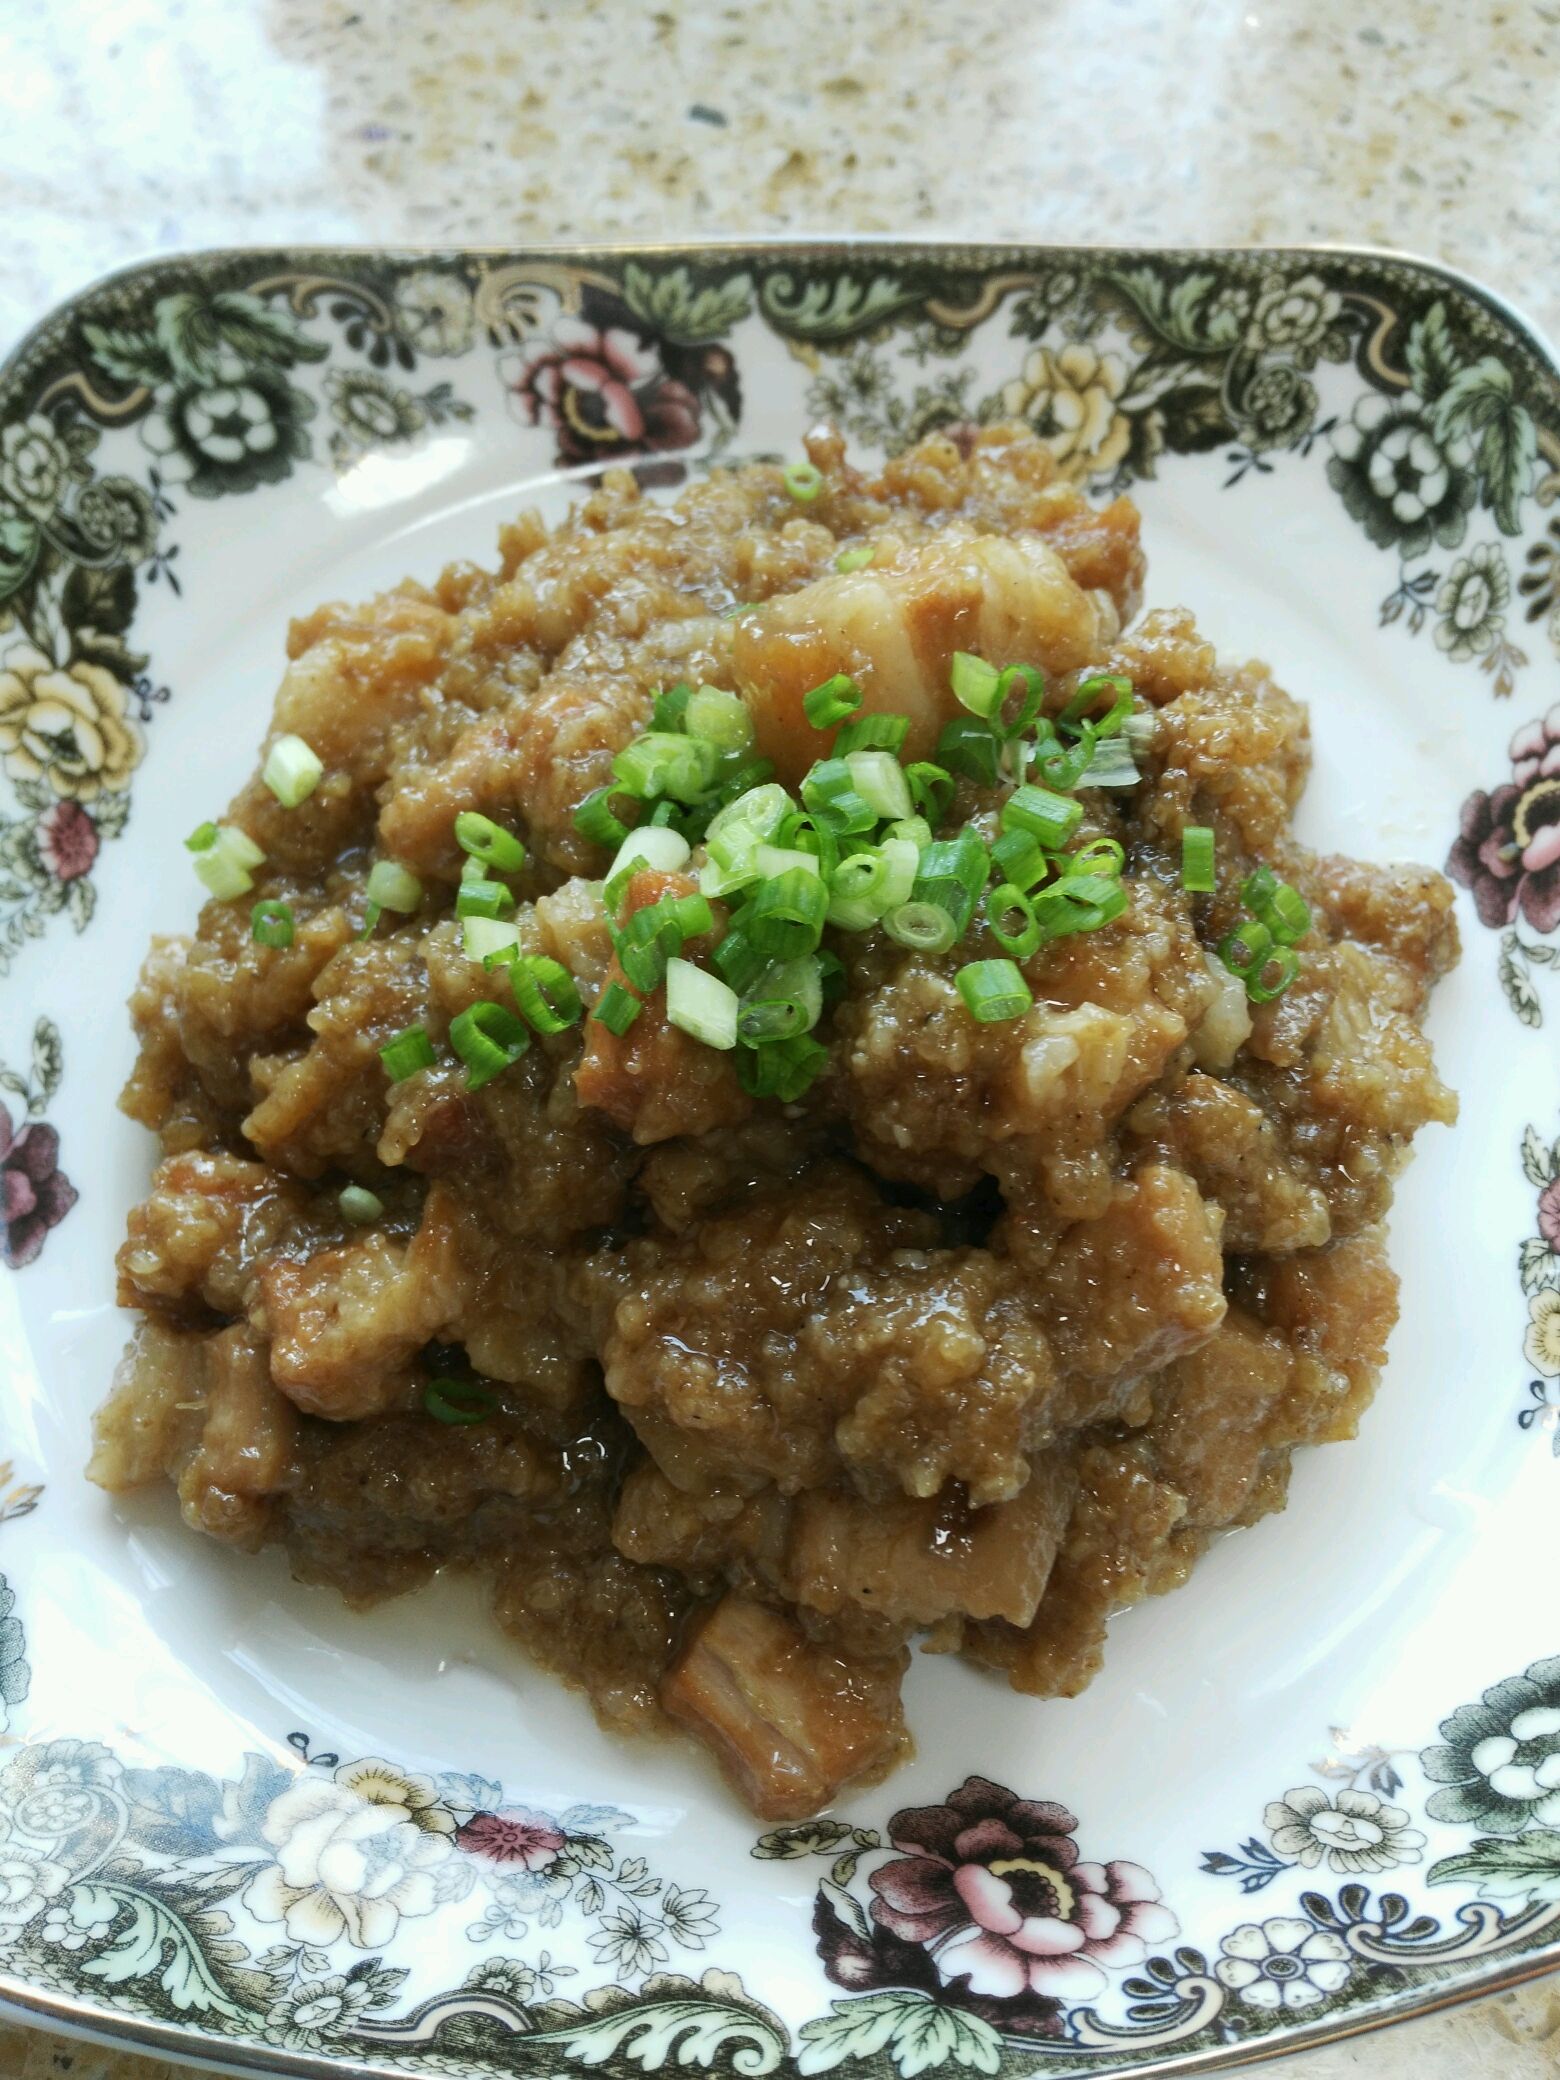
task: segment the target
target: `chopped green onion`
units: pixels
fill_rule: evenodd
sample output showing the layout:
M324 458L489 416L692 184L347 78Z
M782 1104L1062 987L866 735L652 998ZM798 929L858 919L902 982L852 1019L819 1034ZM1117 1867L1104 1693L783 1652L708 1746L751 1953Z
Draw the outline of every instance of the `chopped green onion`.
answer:
M637 990L647 991L660 985L668 958L680 954L687 939L712 931L714 922L708 899L701 895L665 896L635 913L616 936L615 951L627 981Z
M944 909L933 903L911 900L886 913L883 919L883 927L896 942L915 950L930 953L941 952L952 946L960 935L955 919Z
M388 860L378 860L373 866L366 882L366 893L370 902L399 914L409 914L416 910L423 896L422 882L401 864Z
M879 818L896 820L909 817L914 809L911 792L902 767L890 751L881 749L859 749L845 753L844 762L856 791L873 809Z
M918 852L932 842L934 833L930 824L923 816L915 815L897 820L888 826L885 836L888 840L905 840L912 844Z
M802 780L800 790L803 801L818 826L836 836L869 831L879 819L872 805L857 791L850 768L845 759L836 757L818 761Z
M774 836L784 818L792 809L791 798L783 787L774 782L767 782L747 789L719 811L707 826L707 842L726 841L739 845L750 839L766 840Z
M519 929L517 924L480 915L466 915L463 920L463 952L470 959L491 967L499 957L514 958L519 948Z
M458 813L454 822L454 835L461 849L497 872L507 874L517 872L526 862L526 849L519 839L480 812L466 810Z
M1003 806L1000 819L1003 831L1028 833L1043 849L1054 851L1062 849L1082 822L1083 808L1077 801L1032 783L1026 783L1018 788Z
M1311 925L1311 912L1303 899L1291 885L1278 879L1271 869L1265 866L1257 868L1242 884L1242 896L1248 907L1267 926L1277 944L1288 945L1304 937Z
M835 559L834 567L840 574L848 574L872 564L875 553L875 546L864 546L841 552Z
M1245 978L1248 1001L1258 1005L1271 1001L1284 992L1297 977L1300 965L1299 955L1288 945L1275 948L1260 968Z
M224 825L219 827L216 843L218 849L225 850L244 867L249 868L262 864L265 858L264 850L238 825Z
M1044 939L1044 931L1026 894L1012 883L1004 883L988 892L985 905L987 927L1005 953L1016 959L1025 959L1037 952Z
M723 621L737 618L748 613L757 611L761 603L749 602L736 602L721 611L720 617Z
M484 1000L473 1004L451 1021L449 1032L451 1046L467 1068L466 1087L471 1090L479 1089L523 1056L530 1044L530 1034L521 1020L496 1003Z
M1089 714L1104 693L1112 695L1112 704L1107 714L1092 723L1096 738L1111 737L1119 731L1132 711L1133 699L1132 681L1124 675L1095 674L1080 682L1072 698L1067 704L1058 720L1063 727L1074 726Z
M611 799L616 790L609 786L602 786L590 792L574 811L573 822L575 830L590 841L605 845L618 845L628 834L628 828L611 808Z
M669 798L658 799L645 827L669 829L688 838L690 843L697 819L697 811L690 806L680 804Z
M1181 881L1183 888L1190 892L1207 893L1216 889L1215 860L1215 833L1211 827L1189 825L1183 828Z
M432 1043L422 1024L414 1024L397 1033L379 1050L381 1061L391 1081L398 1082L419 1071L434 1066L435 1055Z
M722 844L718 858L713 851L699 871L698 884L700 893L710 898L721 898L742 890L761 877L757 844L740 850Z
M1030 898L1047 937L1059 937L1098 929L1125 913L1130 898L1119 877L1089 874L1067 875Z
M323 763L307 742L296 734L284 734L276 739L266 756L261 775L263 782L284 808L295 809L313 792L323 774Z
M808 1034L752 1048L744 1047L739 1050L737 1060L739 1078L745 1090L755 1097L774 1097L784 1102L793 1102L801 1097L828 1064L828 1051Z
M769 844L759 844L754 849L753 857L757 872L755 878L771 878L793 871L819 876L823 872L819 855L809 850L788 848Z
M1068 875L1097 875L1109 878L1120 878L1125 865L1125 850L1117 840L1101 837L1092 840L1067 857L1064 864Z
M349 1185L342 1190L338 1197L338 1206L344 1218L354 1225L363 1225L378 1219L384 1212L383 1202L372 1191L357 1185Z
M739 994L749 988L771 963L765 954L753 941L741 920L718 941L710 956L711 965Z
M631 741L613 759L613 773L625 791L649 801L665 796L690 804L706 791L714 777L719 754L714 746L703 740L666 732L650 732Z
M994 706L991 712L992 720L1010 742L1022 736L1030 727L1040 713L1044 691L1044 676L1038 669L1025 665L1009 666L1001 675ZM1023 697L1016 711L1009 717L1007 707L1015 687L1023 687Z
M516 906L514 897L508 888L499 882L476 877L462 880L456 895L456 915L468 919L495 919L513 912Z
M724 751L743 751L752 743L754 733L752 719L747 707L738 695L709 685L700 685L687 704L684 727L691 736L711 742Z
M1152 748L1158 733L1157 715L1153 709L1136 709L1122 724L1121 735L1128 744L1136 759L1144 758Z
M829 895L819 874L791 868L774 879L761 882L743 910L743 923L753 944L771 960L781 960L812 952L817 946L826 917Z
M741 997L736 1030L739 1037L749 1045L768 1044L812 1030L821 1014L823 999L822 966L814 955L772 964Z
M973 653L954 651L950 668L950 685L957 700L973 714L983 719L991 716L1000 699L1001 675L996 667Z
M951 805L955 791L954 779L942 765L928 761L917 761L905 769L915 804L933 828L940 823Z
M1078 786L1094 755L1094 735L1091 723L1081 724L1078 742L1064 746L1047 724L1043 722L1035 740L1034 766L1044 783L1058 792L1066 793Z
M650 729L655 732L681 732L684 728L687 711L692 698L693 688L685 682L680 682L667 689L657 689L653 699Z
M861 931L869 929L889 906L881 895L889 876L888 862L877 849L853 855L840 863L830 878L828 921L846 930ZM902 902L909 896L906 888L897 899ZM915 857L914 848L910 848L913 863Z
M630 833L623 841L607 873L604 892L607 908L615 912L634 873L642 869L670 873L680 871L690 859L691 848L686 838L677 831L647 824Z
M805 811L794 811L783 820L776 835L776 844L790 849L807 853L817 860L825 880L831 874L840 856L839 843L831 830L823 827Z
M195 856L195 871L213 897L223 901L248 892L254 887L251 868L262 863L265 856L260 847L237 826L206 824L199 827L184 843Z
M722 979L683 959L674 957L668 962L666 977L667 1020L708 1046L725 1052L736 1046L738 1035L738 996Z
M365 906L362 926L357 935L359 943L368 940L372 935L381 915L380 905L369 901Z
M644 1007L640 998L622 984L614 980L608 984L594 1007L592 1017L615 1035L621 1037L639 1016Z
M992 868L1006 882L1026 893L1047 877L1049 863L1035 836L1026 829L1004 830L992 846Z
M944 911L954 923L956 939L967 930L990 869L989 851L976 832L967 829L952 840L935 841L920 853L911 901L913 905L932 905Z
M1242 921L1225 936L1218 949L1221 960L1230 971L1248 982L1262 967L1272 953L1274 942L1273 936L1267 925L1260 921Z
M712 816L743 795L772 780L775 769L772 760L756 757L741 759L734 753L725 753L711 788L699 804L699 813ZM736 765L730 762L737 757Z
M548 1035L563 1031L577 1022L582 1014L582 1002L573 978L561 963L541 954L522 957L509 966L510 982L520 1011L538 1033Z
M837 674L813 688L803 697L803 708L806 719L816 730L827 730L844 721L861 707L862 695L855 681L846 674Z
M881 750L896 754L901 751L909 731L909 718L901 714L865 713L858 712L840 726L833 748L836 756L847 757L856 751Z
M814 501L823 489L824 480L820 471L810 462L800 461L787 464L782 471L782 478L786 490L796 502L804 504Z
M256 943L276 950L292 945L295 930L293 914L288 904L278 900L262 900L254 905L251 912L251 938Z
M1141 777L1133 757L1130 743L1122 736L1103 738L1093 745L1091 756L1075 784L1085 788L1111 788L1137 786Z
M1008 959L993 959L968 963L959 969L955 977L956 986L969 1012L980 1023L995 1023L1020 1018L1030 1007L1034 999L1028 985L1015 963Z
M998 778L1001 746L989 723L970 716L954 718L944 726L937 744L937 759L948 772L961 775L984 785L994 784Z
M493 1413L497 1405L497 1398L490 1389L477 1383L444 1378L432 1381L424 1388L423 1405L425 1413L446 1425L463 1426L481 1422Z

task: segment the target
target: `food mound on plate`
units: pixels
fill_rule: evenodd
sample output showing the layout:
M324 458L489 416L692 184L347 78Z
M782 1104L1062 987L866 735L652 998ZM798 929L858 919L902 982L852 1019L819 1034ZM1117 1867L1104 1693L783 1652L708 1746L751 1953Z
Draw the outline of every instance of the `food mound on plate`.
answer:
M802 463L717 470L665 505L616 470L554 531L529 514L500 533L500 560L297 620L260 772L188 845L209 895L194 935L155 938L131 1004L141 1052L122 1102L163 1150L119 1256L120 1296L142 1319L98 1424L93 1477L115 1491L167 1477L191 1526L247 1550L282 1543L296 1575L364 1605L453 1564L491 1576L499 1625L618 1729L678 1725L704 1744L757 1815L805 1816L906 1752L899 1691L911 1644L962 1654L1037 1696L1077 1694L1096 1672L1111 1611L1179 1584L1216 1533L1282 1507L1294 1447L1351 1436L1374 1390L1397 1303L1381 1225L1414 1131L1456 1115L1419 1026L1431 987L1457 955L1449 885L1433 871L1314 856L1289 828L1308 768L1308 715L1259 665L1222 666L1181 609L1138 615L1145 568L1132 504L1090 505L1020 428L934 435L870 477L822 430Z

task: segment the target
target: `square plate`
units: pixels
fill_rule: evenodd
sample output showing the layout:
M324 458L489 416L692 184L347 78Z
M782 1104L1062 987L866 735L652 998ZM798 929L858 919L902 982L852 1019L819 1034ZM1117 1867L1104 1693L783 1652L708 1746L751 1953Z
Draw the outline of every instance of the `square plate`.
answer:
M1550 1576L1560 1495L1560 974L1560 377L1523 321L1471 283L1411 259L1347 251L1151 252L849 244L552 252L217 252L136 267L81 294L28 337L0 377L0 1200L9 1270L1 1283L0 1998L34 2018L172 2055L289 2072L634 2073L693 2063L740 2075L1139 2072L1213 2065L1419 2011L1560 1963L1560 1653ZM761 1834L691 1752L620 1744L498 1637L468 1586L447 1582L367 1616L184 1530L166 1493L114 1505L82 1480L90 1420L123 1344L111 1263L152 1146L113 1106L133 1054L123 1007L150 930L187 927L198 901L180 838L251 769L293 612L490 551L496 524L529 501L554 518L604 460L631 459L656 486L757 453L794 453L805 424L830 415L867 451L982 413L1026 416L1095 490L1128 484L1143 506L1151 604L1189 603L1226 655L1261 654L1314 712L1317 760L1300 834L1371 857L1449 861L1461 885L1466 958L1438 994L1430 1026L1462 1123L1424 1138L1393 1211L1404 1304L1383 1386L1356 1445L1297 1462L1290 1509L1210 1552L1186 1590L1118 1621L1103 1674L1080 1700L1035 1703L947 1660L919 1660L909 1682L917 1760L822 1820ZM1072 1873L1023 1991L973 1988L873 1916L878 1873L935 1837L915 1881L948 1891L976 1820L998 1821Z

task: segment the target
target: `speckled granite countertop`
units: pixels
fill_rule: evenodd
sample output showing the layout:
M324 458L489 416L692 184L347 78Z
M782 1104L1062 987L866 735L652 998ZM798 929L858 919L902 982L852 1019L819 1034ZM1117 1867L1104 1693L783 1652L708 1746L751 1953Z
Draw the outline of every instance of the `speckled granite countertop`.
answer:
M962 0L789 0L777 7L612 0L209 0L12 0L0 9L0 342L93 276L152 250L269 241L485 243L847 231L1159 243L1347 241L1405 246L1470 270L1560 336L1560 0ZM1262 2070L1277 2080L1552 2080L1560 2071L1560 1991L1555 1981ZM157 2080L170 2068L0 2027L0 2076Z

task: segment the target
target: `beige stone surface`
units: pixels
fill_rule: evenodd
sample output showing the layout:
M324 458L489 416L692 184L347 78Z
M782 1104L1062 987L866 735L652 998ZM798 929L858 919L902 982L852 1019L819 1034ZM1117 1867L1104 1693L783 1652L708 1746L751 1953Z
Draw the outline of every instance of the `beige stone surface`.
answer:
M478 243L861 232L1111 243L1366 242L1409 248L1470 271L1560 335L1560 0L817 0L715 5L663 0L0 0L0 345L92 276L153 250L280 241ZM1560 2073L1560 1984L1551 1981L1261 2069L1275 2080L1551 2080ZM165 2080L169 2066L0 2027L0 2080Z

